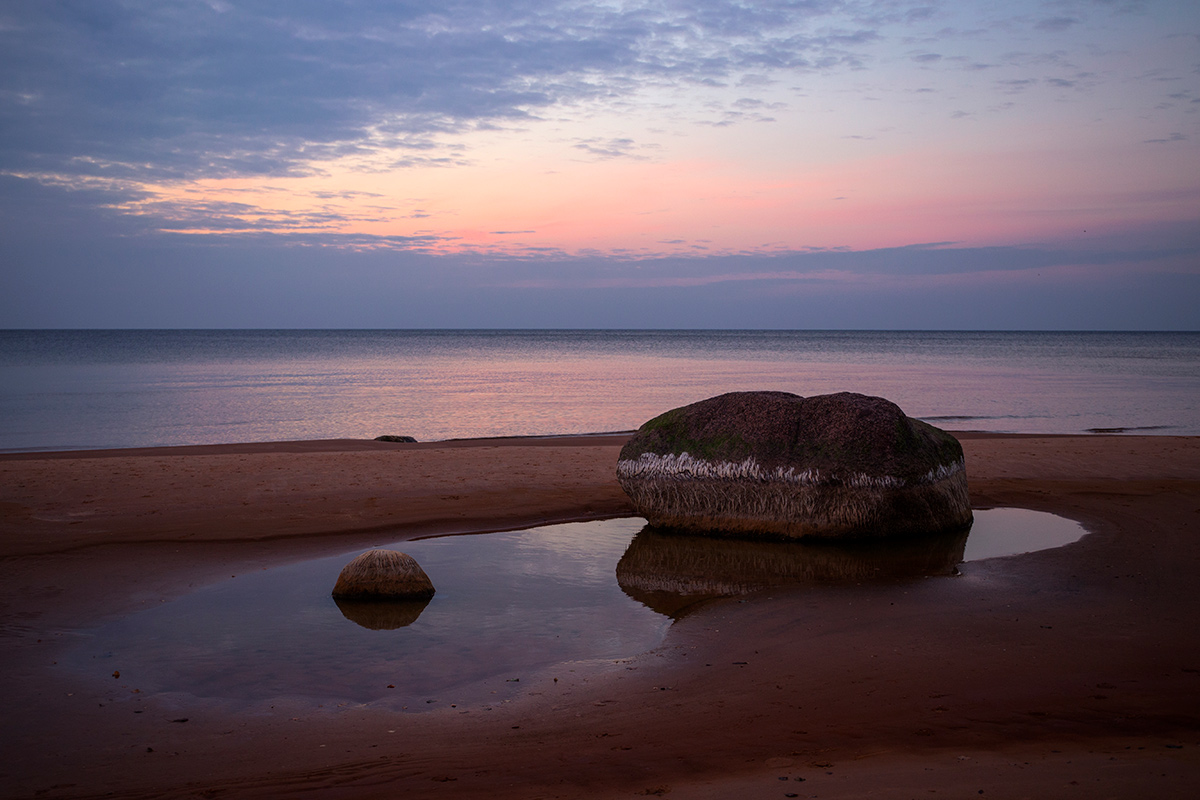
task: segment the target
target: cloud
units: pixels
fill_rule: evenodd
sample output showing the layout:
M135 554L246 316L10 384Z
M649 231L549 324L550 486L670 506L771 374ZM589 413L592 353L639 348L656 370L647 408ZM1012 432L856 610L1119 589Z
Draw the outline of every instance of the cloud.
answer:
M1037 79L1009 79L1007 80L996 81L999 88L1000 86L1000 91L1006 94L1018 94L1038 83Z
M1056 33L1064 32L1074 25L1078 24L1080 20L1071 17L1059 16L1041 20L1034 25L1034 28L1041 31Z
M614 251L616 259L645 257L659 240L676 243L658 253L710 247L714 253L801 236L771 213L810 160L833 176L855 159L919 140L932 154L953 138L953 150L996 151L998 128L981 124L947 125L946 118L980 120L1009 107L1017 178L1036 169L1026 143L1036 138L1046 150L1077 145L1068 132L1097 122L1149 158L1167 158L1183 140L1196 99L1179 90L1194 65L1190 41L1158 41L1173 57L1157 59L1125 31L1090 21L1114 10L1073 0L998 10L984 3L926 4L895 0L613 0L210 0L23 0L0 5L0 178L0 201L14 218L48 237L97 229L140 241L165 231L197 241L205 230L226 243L271 242L277 245L431 249L447 241L484 250L490 228L518 231L536 223L547 241L554 227L537 208L554 204L567 181L538 183L541 196L492 212L486 198L521 195L523 185L477 193L471 171L491 181L513 180L487 164L528 165L585 176L602 175L614 185L677 158L748 188L727 193L714 181L712 203L763 204L762 233L731 239L734 223L713 233L715 243L675 239L695 230L679 217ZM1177 109L1140 108L1127 71L1136 67ZM534 234L507 238L497 249L530 257L557 258L559 251ZM812 191L870 201L870 189L840 180ZM562 234L552 242L562 249L601 245ZM392 230L412 236L334 235L339 230ZM875 147L851 147L847 142L891 130ZM921 182L895 188L921 206ZM971 235L948 216L944 237ZM674 201L650 197L647 208L665 209ZM1124 86L1104 98L1102 83ZM378 174L418 167L402 177ZM438 233L454 226L463 239ZM394 224L432 216L430 223Z
M579 140L573 147L599 159L624 158L641 159L646 157L634 151L640 146L630 138L611 138L607 139L595 138Z
M1173 142L1187 141L1189 137L1179 132L1174 132L1164 138L1147 139L1142 141L1145 143L1158 144L1175 143Z
M1014 274L1066 268L1096 269L1131 263L1146 265L1186 263L1200 255L1200 239L1193 232L1174 230L1157 233L1163 241L1153 246L1135 236L1097 237L1097 243L979 247L964 247L950 241L866 250L831 249L762 254L676 256L624 261L600 258L555 259L550 261L509 259L502 269L491 269L483 284L496 289L549 290L581 289L602 290L697 287L736 284L787 285L799 283L836 283L863 287L881 279L949 278L998 274ZM449 280L461 280L461 273L442 274ZM1200 274L1193 266L1188 272Z
M304 174L314 161L395 150L435 163L441 138L480 127L531 120L551 106L623 95L648 82L721 83L748 73L762 81L771 70L850 67L863 63L858 49L877 39L876 31L829 24L848 4L837 0L745 4L728 0L617 6L558 0L409 0L403 3L360 3L353 0L228 2L169 0L49 0L6 5L0 30L0 168L11 173L159 180L204 177Z
M76 243L86 251L118 247L152 247L156 250L201 249L214 254L229 246L257 243L283 248L312 247L358 250L370 248L384 250L402 249L421 250L455 240L452 236L429 234L405 236L337 233L348 217L339 209L283 212L240 202L207 200L163 200L134 189L113 187L110 183L49 185L39 180L0 175L0 241L20 242L31 254L46 251L50 243L65 242ZM15 257L8 263L29 266L24 260ZM419 210L410 216L424 216ZM1 272L0 278L12 276Z
M118 212L120 204L146 200L137 193L46 185L33 180L0 176L0 264L23 264L23 269L0 271L0 327L655 327L981 327L1063 327L1063 309L1076 309L1080 297L1094 297L1093 310L1071 317L1073 327L1195 327L1199 320L1193 298L1200 283L1200 229L1194 218L1169 226L1079 235L1074 241L976 248L945 241L856 251L847 247L710 256L690 248L712 243L695 239L662 237L677 252L694 254L652 258L606 254L572 257L549 248L526 248L523 255L433 254L444 239L433 233L405 237L311 231L279 233L243 228L219 234L163 233L150 220ZM1195 190L1136 198L1195 208ZM1038 314L1030 313L1030 298L1046 299L1046 282L1053 275L1057 291ZM518 237L526 231L505 228L494 233ZM212 208L217 216L234 208Z

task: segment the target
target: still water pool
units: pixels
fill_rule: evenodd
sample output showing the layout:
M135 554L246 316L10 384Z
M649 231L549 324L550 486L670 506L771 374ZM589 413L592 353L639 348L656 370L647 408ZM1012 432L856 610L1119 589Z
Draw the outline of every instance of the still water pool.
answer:
M1075 522L1042 512L1004 508L978 511L969 535L896 544L843 546L713 540L658 534L636 518L562 524L502 533L450 536L402 542L393 547L415 556L438 589L429 604L379 604L339 608L329 594L340 570L357 552L242 575L82 633L82 641L58 663L63 667L102 678L119 671L122 685L138 687L140 694L174 693L184 703L199 697L248 706L287 696L322 703L363 703L387 700L417 710L459 702L499 699L519 687L519 678L545 666L628 657L658 646L673 618L706 599L781 585L816 585L849 581L906 579L954 573L961 562L1060 546L1080 538L1086 532Z

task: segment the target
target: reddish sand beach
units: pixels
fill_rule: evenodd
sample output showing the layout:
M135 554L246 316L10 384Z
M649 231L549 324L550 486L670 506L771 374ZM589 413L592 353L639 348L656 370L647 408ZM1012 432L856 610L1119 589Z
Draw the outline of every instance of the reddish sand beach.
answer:
M7 797L407 797L596 798L973 797L1009 798L1193 797L1200 780L1200 440L1193 437L962 435L974 507L1011 506L1053 512L1082 522L1091 534L1064 548L964 565L961 576L891 584L777 591L712 604L674 624L660 647L621 661L523 676L519 694L489 710L474 705L402 714L369 705L332 708L282 702L269 714L180 707L171 697L139 696L118 678L102 687L56 668L55 660L78 632L231 575L426 534L496 530L630 514L613 472L623 435L483 440L407 445L349 440L0 456L0 627L4 642L0 795Z

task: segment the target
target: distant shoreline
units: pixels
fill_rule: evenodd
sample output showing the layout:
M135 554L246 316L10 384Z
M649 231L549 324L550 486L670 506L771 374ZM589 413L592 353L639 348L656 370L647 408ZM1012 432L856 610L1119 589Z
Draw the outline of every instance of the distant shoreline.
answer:
M515 446L571 446L622 443L632 435L633 431L618 432L509 436L465 438L409 443L382 442L371 439L339 438L335 439L294 440L190 445L169 445L149 447L0 451L0 460L20 460L50 458L94 458L161 455L166 456L273 453L341 452L364 451L392 451L400 448L409 449Z
M607 432L480 437L398 443L352 438L223 443L219 444L171 445L146 447L37 450L0 450L0 460L19 460L126 457L274 453L346 452L359 451L387 451L400 448L415 449L474 447L538 446L562 447L622 444L636 431L631 430ZM1147 435L1140 433L1129 433L1142 429L1131 427L1098 430L1091 432L1049 434L946 430L959 439L1022 438L1091 438L1116 435ZM1168 438L1177 434L1153 434Z

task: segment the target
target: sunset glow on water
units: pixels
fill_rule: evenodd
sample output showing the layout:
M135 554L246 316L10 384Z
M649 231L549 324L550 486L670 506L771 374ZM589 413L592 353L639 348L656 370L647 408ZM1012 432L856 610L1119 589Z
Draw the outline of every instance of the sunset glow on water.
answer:
M886 397L914 416L951 430L1065 433L1117 428L1143 433L1192 434L1200 433L1200 335L1188 334L558 331L82 331L0 333L0 449L63 449L411 435L422 441L483 436L546 435L631 430L666 410L724 392L769 389L808 395L850 391Z

